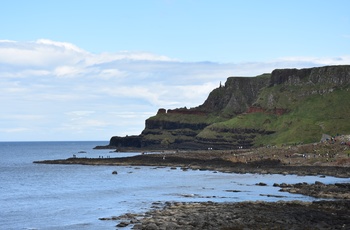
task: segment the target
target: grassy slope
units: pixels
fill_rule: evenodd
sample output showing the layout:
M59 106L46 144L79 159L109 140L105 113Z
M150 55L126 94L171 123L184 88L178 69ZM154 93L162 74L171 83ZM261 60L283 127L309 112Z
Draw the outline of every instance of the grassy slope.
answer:
M259 92L259 96L254 105L271 111L275 108L280 108L287 109L289 112L281 116L265 113L243 114L237 116L230 119L226 115L231 113L225 110L215 111L205 116L201 115L159 114L148 119L152 120L176 122L189 124L206 123L211 125L201 131L194 131L200 139L216 139L225 140L233 144L240 138L254 139L254 144L257 146L261 144L279 145L297 143L301 142L308 143L319 141L324 132L331 135L340 134L350 134L350 85L344 85L330 93L329 89L336 88L333 83L325 84L314 84L306 80L295 85L282 84L264 88ZM193 133L193 130L182 129L172 130L156 129L153 134L146 135L145 139L164 141L172 143L177 139L192 139L184 133ZM235 133L229 131L236 128L247 128L270 131L274 131L276 133L268 135ZM220 87L211 93L210 98L220 100L223 96L224 92ZM270 74L266 74L258 77L270 78Z
M185 114L187 115L175 114L168 113L166 114L159 114L155 116L149 118L149 120L168 121L173 122L186 123L190 124L203 123L207 123L209 124L217 122L224 120L218 116L213 115L209 114L205 116L206 115L199 115Z
M251 128L275 131L276 133L270 135L258 136L255 140L255 145L266 144L279 145L285 143L293 143L300 142L309 143L319 141L324 132L331 135L340 134L346 134L350 133L350 91L345 89L343 90L335 90L334 92L322 95L316 94L307 97L303 99L298 99L294 97L288 97L289 93L274 94L280 99L276 102L285 108L289 108L290 112L284 115L280 116L269 114L260 113L248 114L243 114L227 121L214 124L202 131L198 136L206 138L212 138L223 134L219 134L215 130L222 128Z

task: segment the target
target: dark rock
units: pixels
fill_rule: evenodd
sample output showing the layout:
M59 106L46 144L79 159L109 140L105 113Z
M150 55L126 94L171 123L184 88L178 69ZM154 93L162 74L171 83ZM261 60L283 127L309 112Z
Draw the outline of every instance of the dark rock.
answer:
M278 186L282 188L289 187L291 185L285 184L287 183L282 183Z
M150 230L157 230L160 228L154 223L150 223L143 228L141 229Z
M265 194L260 194L260 196L274 197L277 198L283 198L287 196L278 195L266 194Z
M110 140L109 146L113 146L118 148L123 147L125 148L126 147L140 148L141 147L141 143L142 137L140 136L129 136L123 137L113 136Z
M130 224L129 223L125 222L120 222L120 223L115 226L118 227L126 227Z
M227 192L236 192L234 193L239 192L243 192L240 190L224 190Z
M315 181L315 185L323 185L325 184L319 181Z
M158 210L150 211L150 216L141 219L139 224L136 229L232 229L345 229L349 226L350 220L349 201L332 201L310 202L298 202L300 201L282 202L257 202L211 203L207 202L201 203L182 203L176 206L172 205L168 206L163 210Z

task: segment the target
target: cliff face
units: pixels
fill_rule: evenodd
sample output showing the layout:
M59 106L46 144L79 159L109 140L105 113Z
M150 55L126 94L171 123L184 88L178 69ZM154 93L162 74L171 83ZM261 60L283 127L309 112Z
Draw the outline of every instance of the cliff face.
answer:
M271 75L269 86L265 88L259 95L259 99L252 105L256 107L262 107L267 110L272 110L276 108L291 110L289 109L296 105L298 101L304 100L304 99L313 95L322 95L334 92L334 90L341 89L348 87L350 83L350 66L329 66L305 69L277 69L272 72Z
M341 87L350 83L350 66L348 65L346 66L328 66L316 68L303 69L297 70L299 69L277 69L273 71L271 75L270 86L283 85L295 86L305 84L310 84L317 85L315 84L324 85L328 87L332 87L336 86Z
M328 114L338 110L339 117L346 119L350 118L350 65L344 66L329 66L305 69L276 69L270 74L265 74L255 77L229 77L224 86L214 89L202 105L191 109L183 108L171 110L160 109L157 115L146 120L146 127L140 135L135 137L111 137L110 146L163 149L170 148L194 149L211 147L219 149L254 146L258 144L265 144L264 140L277 144L280 136L286 135L285 139L296 140L300 138L314 140L308 136L340 129L350 132L350 125L346 125L342 128L329 124L332 119ZM293 132L301 132L304 134L294 138ZM305 130L296 124L296 120L305 127ZM331 106L335 106L328 112Z
M146 129L160 129L160 130L164 129L169 130L186 129L197 130L201 130L207 126L209 124L205 123L183 123L175 121L172 121L156 120L155 119L151 120L147 119L145 123L146 123Z
M232 77L228 78L224 86L213 90L209 95L206 101L202 105L197 108L200 110L221 114L222 116L229 117L245 112L256 100L259 94L260 90L268 85L270 80L268 74L256 77Z

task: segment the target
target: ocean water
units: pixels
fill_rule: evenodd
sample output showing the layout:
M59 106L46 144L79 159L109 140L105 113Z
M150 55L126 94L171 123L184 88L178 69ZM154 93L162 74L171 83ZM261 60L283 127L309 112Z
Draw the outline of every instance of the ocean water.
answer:
M253 200L275 201L282 200L296 200L311 201L316 199L307 196L278 192L279 188L273 187L273 183L291 183L320 181L324 183L350 182L350 179L327 177L323 178L311 176L302 177L294 175L283 176L277 175L236 174L194 170L183 171L179 168L175 169L156 167L95 166L73 165L56 165L34 164L34 160L57 159L64 159L70 157L74 154L78 157L122 157L141 153L116 153L109 150L92 150L97 145L106 145L108 142L0 142L0 229L116 229L117 221L102 221L98 218L116 216L126 213L141 213L150 209L153 202L178 201L192 202L197 201L234 202ZM255 186L260 182L265 182L267 186ZM111 173L117 171L117 176ZM279 198L273 196L284 196Z

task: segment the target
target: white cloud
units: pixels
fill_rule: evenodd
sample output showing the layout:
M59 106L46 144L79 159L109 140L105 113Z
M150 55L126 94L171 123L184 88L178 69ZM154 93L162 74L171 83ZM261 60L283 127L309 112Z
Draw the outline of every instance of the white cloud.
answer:
M127 73L123 71L121 71L117 69L110 69L106 68L108 69L102 69L99 74L99 77L102 78L106 79L107 80L113 78L119 78L127 76Z
M96 112L94 111L70 111L72 112L68 112L65 114L72 116L79 116L79 117L91 115L92 114Z
M78 120L72 120L72 122L67 123L63 124L63 128L69 130L83 130L88 129L94 127L104 127L108 125L108 123L107 122L95 119L80 119Z
M16 115L12 115L11 118L13 118L17 120L30 121L36 120L40 120L44 118L44 116L42 115L26 114L14 114Z
M85 59L84 62L86 65L90 66L109 63L115 61L127 61L125 62L132 61L156 61L167 62L176 61L176 59L174 59L167 57L163 55L158 55L150 53L144 52L137 52L123 51L119 51L121 52L113 53L106 53L96 54L86 53Z
M15 66L22 66L27 68L30 67L34 68L41 67L47 67L54 66L58 64L75 64L81 61L82 56L81 55L86 53L78 49L74 49L72 45L63 45L55 42L51 43L44 43L39 40L35 42L0 42L0 63Z
M350 56L344 55L345 56L337 57L285 57L278 59L277 58L277 62L294 64L295 65L301 65L306 64L310 65L311 64L315 66L332 65L346 65L350 64Z
M147 112L111 112L110 114L114 117L126 119L127 117L127 119L131 119L136 118L141 116L148 117L155 115L153 114L155 113Z
M6 117L6 121L1 122L0 140L12 140L25 139L29 137L18 135L25 130L26 134L31 131L46 133L37 136L53 140L62 139L109 139L110 135L135 134L140 133L144 127L144 120L157 112L158 108L194 107L203 103L210 91L219 86L220 81L223 85L229 76L254 76L271 71L276 68L303 68L324 65L350 64L350 56L320 58L316 57L284 57L267 62L235 63L193 62L183 62L161 55L143 52L125 52L92 54L70 43L41 39L33 42L23 42L0 40L0 105L2 109L2 117ZM17 128L19 123L24 128ZM36 133L30 137L35 139ZM25 120L31 121L25 125Z
M10 87L4 88L2 89L4 93L10 93L14 94L13 93L17 94L18 93L22 93L28 91L28 89L23 87L19 87L13 86L15 87Z
M86 69L82 68L84 67L73 66L65 65L63 66L59 66L56 68L55 68L53 72L54 74L55 75L59 77L76 77L85 73L86 73Z
M0 132L7 133L5 134L12 133L21 133L29 131L29 129L25 128L6 128L4 129L0 129Z
M40 39L35 42L35 43L49 46L54 47L58 47L63 49L61 50L68 51L73 51L79 53L87 53L87 52L74 45L70 43L64 42L53 41L48 39Z

